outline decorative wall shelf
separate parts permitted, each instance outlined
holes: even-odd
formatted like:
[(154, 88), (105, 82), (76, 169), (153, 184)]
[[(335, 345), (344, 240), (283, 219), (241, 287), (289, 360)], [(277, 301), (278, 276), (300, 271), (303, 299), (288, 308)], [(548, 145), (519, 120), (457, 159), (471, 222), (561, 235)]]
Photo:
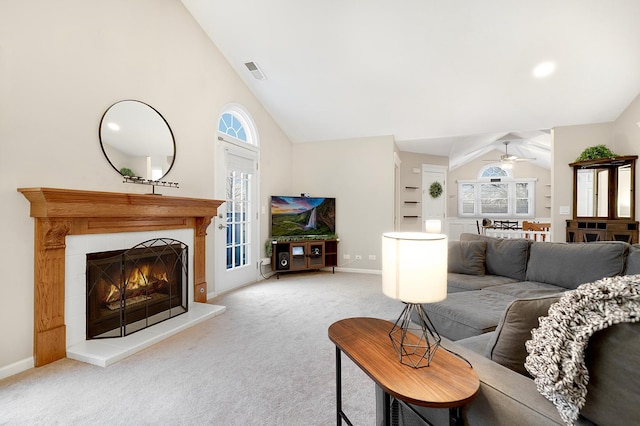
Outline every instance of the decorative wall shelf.
[(137, 184), (148, 185), (152, 186), (152, 194), (155, 194), (155, 190), (156, 186), (165, 187), (175, 188), (179, 188), (179, 182), (162, 181), (142, 178), (143, 177), (131, 176), (123, 176), (123, 183), (130, 183)]
[[(415, 222), (412, 220), (420, 218), (420, 215), (410, 214), (415, 212), (419, 212), (418, 207), (421, 201), (408, 200), (403, 201), (404, 207), (404, 212), (409, 213), (401, 216), (404, 220), (405, 219), (411, 220), (411, 222)], [(420, 190), (420, 186), (415, 186), (409, 185), (405, 186), (405, 190), (409, 191), (406, 196), (409, 198), (416, 198), (420, 197), (420, 193), (416, 191)]]

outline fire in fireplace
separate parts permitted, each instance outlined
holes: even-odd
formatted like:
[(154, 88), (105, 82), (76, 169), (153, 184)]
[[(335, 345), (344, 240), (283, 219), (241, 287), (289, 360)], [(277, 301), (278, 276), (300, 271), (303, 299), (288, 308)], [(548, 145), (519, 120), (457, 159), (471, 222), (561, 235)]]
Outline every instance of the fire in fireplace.
[(121, 337), (143, 329), (188, 311), (188, 247), (182, 242), (171, 239), (160, 238), (144, 242), (130, 249), (87, 254), (86, 268), (87, 286), (86, 310), (87, 328), (87, 339)]

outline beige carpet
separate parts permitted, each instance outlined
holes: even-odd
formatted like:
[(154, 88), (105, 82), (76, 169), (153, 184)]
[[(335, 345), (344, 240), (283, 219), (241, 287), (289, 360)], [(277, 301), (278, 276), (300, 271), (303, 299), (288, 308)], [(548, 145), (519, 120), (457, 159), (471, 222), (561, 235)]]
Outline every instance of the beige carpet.
[[(382, 295), (380, 275), (347, 273), (313, 272), (282, 275), (279, 280), (273, 278), (224, 295), (209, 302), (226, 306), (228, 312), (193, 327), (107, 368), (103, 368), (68, 359), (22, 373), (0, 381), (0, 425), (309, 425), (335, 425), (335, 348), (327, 337), (327, 328), (335, 321), (346, 317), (369, 316), (393, 320), (400, 314), (403, 305)], [(375, 399), (373, 382), (343, 355), (343, 402), (345, 411), (355, 425), (375, 425)]]

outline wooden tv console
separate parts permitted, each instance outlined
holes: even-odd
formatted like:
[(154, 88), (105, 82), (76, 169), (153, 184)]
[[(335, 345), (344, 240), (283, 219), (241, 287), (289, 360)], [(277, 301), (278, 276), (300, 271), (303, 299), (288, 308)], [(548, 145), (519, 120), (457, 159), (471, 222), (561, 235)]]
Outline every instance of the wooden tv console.
[(338, 259), (337, 246), (339, 241), (336, 239), (318, 240), (281, 241), (272, 240), (272, 270), (277, 273), (301, 271), (306, 270), (315, 270), (327, 267), (331, 267), (333, 273), (338, 263)]

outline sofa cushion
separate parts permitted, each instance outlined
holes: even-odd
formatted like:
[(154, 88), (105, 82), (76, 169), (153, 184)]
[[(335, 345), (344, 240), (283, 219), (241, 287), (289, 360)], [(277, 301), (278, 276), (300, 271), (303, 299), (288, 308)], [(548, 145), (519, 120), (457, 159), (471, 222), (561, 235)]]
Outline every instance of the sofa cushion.
[(493, 275), (469, 275), (452, 273), (448, 273), (448, 292), (453, 293), (462, 291), (479, 290), (496, 286), (517, 282), (518, 281), (512, 278)]
[(585, 352), (585, 360), (589, 375), (586, 400), (580, 414), (596, 424), (607, 424), (624, 425), (637, 424), (638, 418), (637, 397), (640, 393), (640, 380), (638, 380), (638, 364), (637, 343), (640, 339), (640, 323), (619, 323), (592, 334)]
[(482, 235), (463, 233), (460, 237), (460, 241), (483, 241), (487, 242), (486, 255), (486, 273), (494, 275), (498, 275), (512, 278), (519, 281), (524, 281), (526, 277), (527, 264), (530, 241), (522, 238), (514, 239), (505, 239), (490, 237)]
[(484, 356), (488, 344), (492, 337), (495, 332), (496, 331), (470, 337), (456, 341), (456, 344), (464, 347)]
[(531, 338), (531, 330), (539, 326), (538, 318), (548, 314), (549, 307), (560, 299), (559, 295), (535, 298), (517, 299), (510, 303), (504, 312), (496, 329), (487, 345), (485, 356), (494, 361), (512, 370), (524, 375), (529, 375), (523, 365), (528, 354), (524, 343)]
[(449, 294), (445, 300), (435, 303), (424, 304), (423, 306), (435, 328), (441, 335), (453, 340), (457, 340), (493, 331), (496, 327), (504, 310), (514, 298), (508, 295), (477, 290)]
[(485, 275), (486, 242), (482, 241), (449, 241), (448, 246), (448, 272), (471, 275)]
[(621, 242), (565, 243), (543, 242), (534, 242), (531, 247), (526, 276), (526, 281), (535, 281), (557, 285), (570, 289), (575, 289), (581, 284), (598, 280), (605, 277), (609, 277), (622, 274), (625, 268), (625, 260), (628, 252), (629, 244)]
[(627, 259), (627, 263), (625, 273), (625, 275), (629, 275), (640, 274), (640, 245), (636, 244), (629, 248), (629, 253)]
[(566, 288), (550, 284), (530, 281), (524, 281), (522, 282), (510, 283), (488, 287), (485, 290), (509, 295), (518, 298), (532, 298), (558, 294), (563, 292), (568, 291)]

